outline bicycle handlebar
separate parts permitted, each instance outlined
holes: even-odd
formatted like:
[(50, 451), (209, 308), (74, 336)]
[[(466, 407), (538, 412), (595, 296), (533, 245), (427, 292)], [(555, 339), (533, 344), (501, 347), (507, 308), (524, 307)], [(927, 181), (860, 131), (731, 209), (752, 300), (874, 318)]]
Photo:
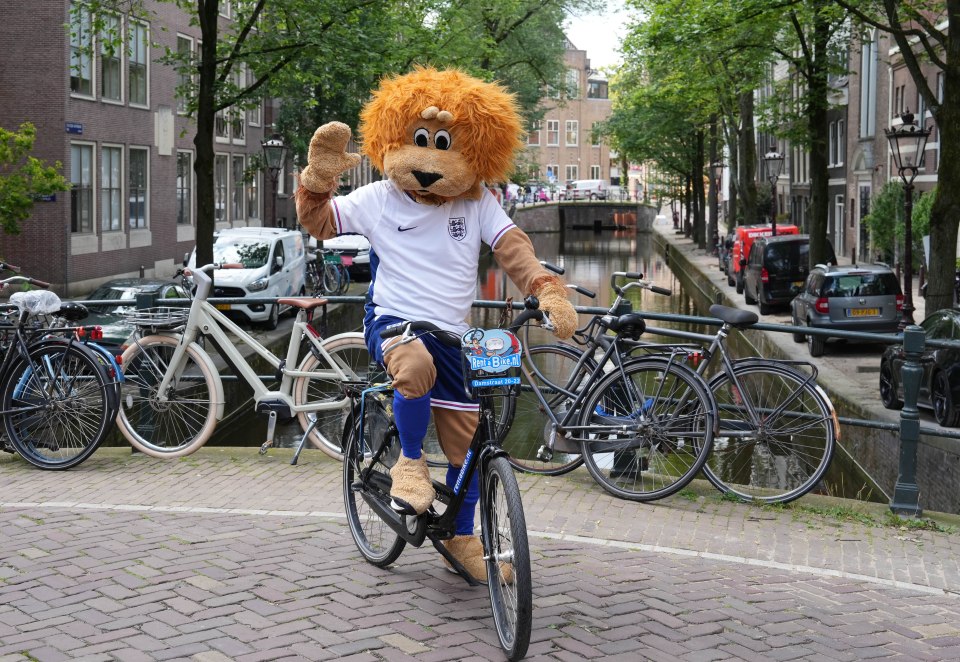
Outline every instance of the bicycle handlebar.
[(0, 262), (0, 271), (4, 270), (8, 270), (19, 274), (21, 271), (21, 267), (17, 266), (4, 262)]
[[(657, 294), (668, 296), (673, 295), (671, 290), (654, 285), (652, 282), (643, 280), (644, 276), (641, 272), (613, 272), (611, 275), (611, 287), (617, 294), (622, 296), (624, 292), (632, 287), (639, 287), (653, 292)], [(632, 282), (627, 283), (621, 288), (617, 283), (619, 278), (632, 279)]]
[(30, 284), (43, 289), (48, 289), (51, 285), (51, 283), (24, 276), (13, 276), (6, 279), (0, 280), (0, 285), (5, 286), (17, 282)]

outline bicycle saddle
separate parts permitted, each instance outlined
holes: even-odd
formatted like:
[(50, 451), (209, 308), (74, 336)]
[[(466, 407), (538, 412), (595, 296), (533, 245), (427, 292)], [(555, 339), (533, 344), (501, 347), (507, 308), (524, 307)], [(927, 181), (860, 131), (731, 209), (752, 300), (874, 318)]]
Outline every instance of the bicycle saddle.
[(751, 312), (717, 304), (712, 304), (709, 309), (710, 314), (718, 318), (724, 322), (736, 327), (743, 326), (748, 326), (756, 323), (759, 319), (758, 314)]

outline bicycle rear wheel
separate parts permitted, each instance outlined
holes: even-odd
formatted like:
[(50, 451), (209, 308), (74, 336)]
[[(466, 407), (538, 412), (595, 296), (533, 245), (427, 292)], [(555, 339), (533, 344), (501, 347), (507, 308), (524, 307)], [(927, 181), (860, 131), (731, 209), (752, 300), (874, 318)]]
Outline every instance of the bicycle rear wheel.
[[(704, 472), (708, 480), (722, 492), (735, 495), (745, 501), (768, 503), (787, 503), (818, 487), (828, 468), (835, 450), (836, 426), (832, 405), (817, 385), (807, 381), (807, 376), (790, 367), (768, 362), (734, 363), (734, 373), (740, 388), (724, 373), (716, 375), (710, 383), (720, 416), (719, 432)], [(758, 421), (754, 423), (748, 409), (748, 402), (755, 408)]]
[(10, 370), (2, 389), (2, 404), (6, 434), (13, 448), (29, 463), (42, 469), (67, 469), (78, 465), (94, 453), (104, 439), (112, 419), (114, 396), (101, 363), (88, 348), (73, 344), (48, 342), (29, 350), (29, 357)]
[(183, 363), (172, 380), (165, 397), (161, 398), (158, 390), (179, 343), (179, 337), (152, 334), (127, 347), (121, 360), (125, 379), (121, 387), (121, 406), (117, 421), (119, 428), (130, 444), (145, 454), (160, 458), (172, 458), (190, 454), (204, 445), (214, 431), (222, 403), (216, 403), (218, 390), (215, 384), (214, 369), (208, 358), (194, 344), (187, 347)]
[(649, 357), (634, 360), (603, 378), (586, 397), (581, 413), (582, 452), (587, 469), (604, 489), (615, 496), (633, 501), (650, 501), (674, 494), (690, 482), (705, 463), (713, 442), (715, 427), (715, 411), (713, 400), (702, 379), (687, 367), (664, 359)]
[[(366, 501), (365, 497), (389, 501), (389, 491), (392, 484), (389, 472), (399, 453), (399, 443), (390, 432), (390, 420), (384, 408), (368, 398), (365, 415), (366, 423), (364, 434), (364, 443), (360, 441), (360, 423), (351, 416), (346, 425), (344, 434), (343, 489), (345, 510), (352, 537), (359, 551), (368, 562), (378, 567), (385, 567), (395, 562), (405, 547), (406, 541), (390, 528)], [(371, 450), (385, 443), (392, 445), (375, 462)]]
[(558, 438), (554, 445), (566, 443), (576, 446), (576, 450), (571, 452), (555, 449), (549, 460), (537, 457), (541, 446), (545, 446), (551, 434), (555, 434), (555, 427), (537, 397), (534, 388), (540, 392), (556, 417), (561, 420), (573, 400), (569, 393), (578, 391), (595, 365), (592, 360), (587, 362), (585, 371), (579, 372), (580, 380), (572, 378), (583, 351), (564, 343), (529, 347), (529, 356), (524, 359), (531, 371), (535, 386), (523, 375), (521, 384), (509, 397), (497, 399), (496, 406), (500, 408), (498, 419), (498, 434), (503, 448), (508, 452), (510, 464), (516, 469), (527, 473), (556, 476), (567, 473), (584, 463), (577, 443)]
[(500, 643), (509, 660), (520, 660), (526, 653), (530, 638), (532, 618), (532, 581), (527, 531), (520, 492), (513, 469), (503, 456), (490, 459), (484, 472), (480, 504), (483, 542), (492, 612)]
[(350, 282), (350, 276), (348, 268), (344, 265), (340, 263), (339, 268), (339, 280), (336, 294), (341, 295), (345, 294), (348, 289)]
[(340, 272), (339, 265), (328, 262), (324, 262), (322, 268), (322, 285), (324, 293), (330, 295), (337, 295), (340, 285)]

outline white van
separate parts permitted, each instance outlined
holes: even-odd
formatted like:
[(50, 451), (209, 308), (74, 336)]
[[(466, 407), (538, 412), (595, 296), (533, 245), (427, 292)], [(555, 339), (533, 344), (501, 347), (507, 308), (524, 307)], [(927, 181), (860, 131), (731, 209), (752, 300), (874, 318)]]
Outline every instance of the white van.
[(575, 180), (569, 183), (564, 191), (561, 191), (561, 198), (567, 200), (606, 200), (608, 196), (608, 185), (606, 181), (601, 179), (590, 179), (586, 180)]
[[(214, 290), (211, 297), (235, 298), (244, 297), (280, 297), (305, 295), (305, 249), (301, 232), (279, 228), (250, 227), (225, 229), (215, 233), (213, 249), (215, 263), (238, 263), (245, 266), (241, 269), (219, 269), (214, 274)], [(216, 304), (217, 308), (224, 311), (231, 317), (262, 323), (269, 329), (276, 328), (280, 312), (279, 306), (274, 304), (255, 303), (251, 304)], [(188, 261), (189, 268), (197, 265), (195, 248)]]

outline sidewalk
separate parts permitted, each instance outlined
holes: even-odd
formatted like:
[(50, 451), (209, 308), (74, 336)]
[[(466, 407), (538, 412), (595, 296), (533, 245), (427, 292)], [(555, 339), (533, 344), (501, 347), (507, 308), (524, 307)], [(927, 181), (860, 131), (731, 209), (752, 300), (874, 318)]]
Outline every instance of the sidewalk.
[[(394, 567), (382, 571), (363, 562), (353, 544), (343, 515), (339, 465), (314, 450), (305, 452), (297, 466), (289, 466), (289, 449), (258, 456), (256, 449), (206, 448), (181, 460), (157, 460), (122, 449), (103, 449), (69, 472), (40, 472), (9, 456), (0, 457), (0, 660), (125, 660), (190, 659), (201, 661), (294, 659), (407, 660), (501, 660), (485, 589), (468, 587), (445, 570), (432, 548), (406, 549)], [(609, 498), (582, 469), (560, 478), (520, 476), (534, 562), (534, 630), (528, 659), (712, 660), (855, 659), (899, 656), (911, 660), (960, 659), (960, 518), (945, 518), (949, 532), (886, 526), (886, 507), (807, 496), (796, 507), (762, 508), (725, 501), (699, 481), (679, 495), (647, 505)]]

